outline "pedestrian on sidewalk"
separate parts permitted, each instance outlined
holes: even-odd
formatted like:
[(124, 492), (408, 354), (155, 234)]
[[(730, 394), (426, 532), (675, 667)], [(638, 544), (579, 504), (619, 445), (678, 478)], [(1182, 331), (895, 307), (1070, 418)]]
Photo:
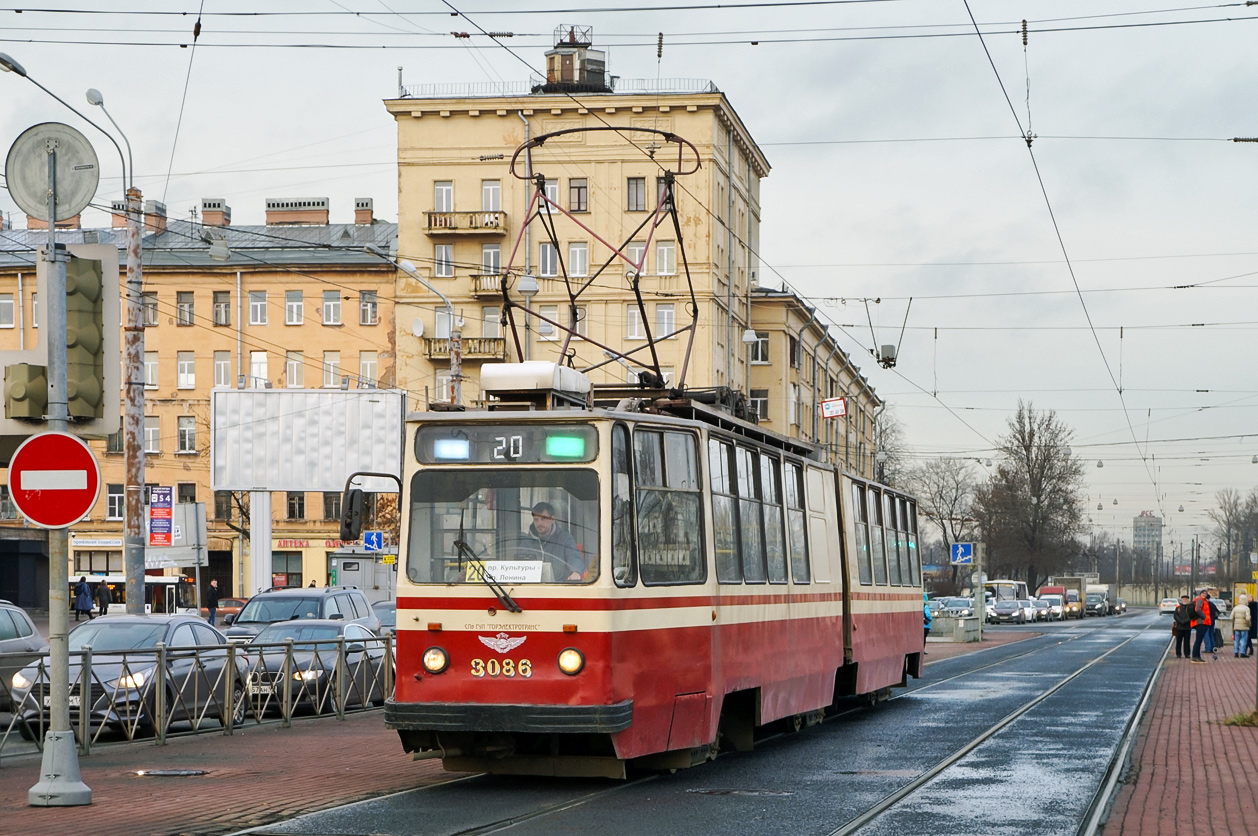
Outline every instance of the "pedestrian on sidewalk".
[(80, 620), (81, 615), (86, 614), (89, 620), (91, 619), (92, 599), (91, 592), (85, 576), (81, 576), (74, 588), (73, 608), (76, 622)]
[(1192, 626), (1195, 632), (1195, 637), (1192, 649), (1191, 662), (1204, 663), (1201, 652), (1208, 635), (1212, 633), (1213, 625), (1210, 620), (1210, 610), (1207, 599), (1209, 594), (1201, 590), (1192, 602), (1193, 610)]
[(1191, 654), (1190, 646), (1193, 629), (1193, 609), (1190, 597), (1185, 594), (1180, 597), (1180, 602), (1173, 612), (1172, 634), (1174, 638), (1176, 658), (1189, 658)]
[(1249, 600), (1248, 607), (1250, 614), (1250, 625), (1247, 638), (1245, 656), (1253, 656), (1255, 639), (1258, 639), (1258, 598)]
[(1206, 650), (1212, 654), (1214, 660), (1218, 660), (1217, 650), (1222, 641), (1219, 626), (1219, 610), (1217, 605), (1210, 594), (1206, 591), (1205, 596), (1206, 605), (1209, 609), (1211, 629), (1207, 637), (1207, 645)]
[(216, 621), (216, 615), (220, 597), (217, 583), (217, 579), (212, 579), (207, 590), (206, 599), (206, 604), (208, 615), (208, 623), (213, 626)]
[(929, 635), (932, 626), (933, 616), (929, 603), (928, 595), (923, 592), (923, 598), (924, 604), (923, 608), (924, 630), (924, 640), (923, 655), (926, 655), (925, 646), (925, 642)]
[(107, 615), (109, 607), (112, 602), (112, 595), (107, 582), (103, 579), (97, 586), (95, 596), (100, 611), (100, 615)]
[(1238, 658), (1243, 655), (1247, 643), (1250, 626), (1250, 614), (1246, 596), (1240, 596), (1231, 614), (1234, 643), (1234, 658)]

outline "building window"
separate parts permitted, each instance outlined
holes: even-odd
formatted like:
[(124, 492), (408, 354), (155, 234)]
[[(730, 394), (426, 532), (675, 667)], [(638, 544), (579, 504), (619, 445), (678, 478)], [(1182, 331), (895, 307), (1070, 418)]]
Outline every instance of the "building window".
[(0, 294), (0, 328), (11, 328), (15, 327), (15, 306), (13, 294), (10, 293)]
[(636, 305), (628, 305), (626, 309), (626, 319), (627, 325), (626, 334), (626, 338), (631, 339), (645, 339), (645, 331), (640, 311)]
[(500, 273), (501, 269), (501, 250), (499, 244), (482, 244), (482, 257), (481, 272), (485, 275), (496, 275)]
[(756, 340), (749, 345), (749, 359), (752, 364), (767, 364), (770, 362), (769, 349), (769, 333), (765, 332), (755, 331)]
[(125, 499), (124, 486), (121, 484), (107, 484), (106, 511), (106, 520), (122, 520), (125, 515)]
[(374, 351), (361, 351), (359, 363), (359, 388), (373, 388), (377, 385), (378, 377), (378, 353)]
[(790, 368), (798, 369), (800, 365), (800, 344), (798, 338), (791, 336), (788, 341), (788, 357)]
[(302, 556), (300, 552), (272, 552), (272, 585), (280, 587), (301, 587), (303, 582), (302, 571)]
[(147, 454), (158, 454), (161, 452), (160, 441), (160, 418), (157, 416), (144, 416), (144, 452)]
[(328, 388), (339, 386), (341, 381), (341, 360), (339, 351), (325, 351), (323, 354), (323, 387)]
[(645, 266), (644, 262), (645, 252), (645, 243), (635, 241), (628, 244), (625, 251), (626, 255), (631, 262), (635, 270), (640, 272)]
[(177, 294), (177, 315), (176, 324), (179, 326), (189, 326), (193, 325), (194, 315), (194, 296), (193, 292), (187, 291), (179, 291)]
[(450, 401), (452, 392), (451, 383), (451, 377), (449, 372), (438, 372), (435, 376), (434, 397), (435, 402), (446, 402)]
[(232, 386), (231, 366), (231, 355), (229, 351), (215, 351), (213, 355), (214, 381), (214, 386), (219, 388)]
[(177, 354), (177, 388), (182, 389), (195, 389), (195, 357), (194, 352), (188, 351), (179, 351)]
[(497, 338), (501, 336), (501, 321), (500, 323), (501, 309), (497, 306), (482, 306), (482, 336), (488, 338)]
[(675, 311), (673, 303), (657, 303), (656, 308), (656, 338), (659, 339), (665, 338), (672, 334), (675, 328)]
[(142, 293), (142, 322), (145, 327), (154, 327), (158, 325), (157, 291), (148, 291)]
[(39, 326), (38, 303), (38, 292), (32, 292), (31, 297), (31, 327), (37, 329)]
[(443, 308), (435, 311), (435, 322), (434, 337), (438, 339), (449, 339), (451, 335), (451, 324), (449, 312)]
[(322, 494), (323, 502), (323, 519), (326, 521), (339, 521), (341, 514), (341, 493), (337, 492), (325, 492)]
[(436, 181), (434, 184), (434, 212), (453, 212), (453, 185), (452, 181)]
[(538, 329), (539, 339), (555, 339), (557, 330), (551, 322), (558, 322), (558, 305), (541, 305), (539, 308), (539, 315), (545, 319), (539, 320)]
[(569, 244), (569, 258), (568, 265), (569, 275), (581, 277), (588, 276), (589, 269), (588, 260), (588, 247), (586, 242), (575, 242)]
[(557, 179), (544, 180), (544, 194), (545, 198), (557, 206), (559, 203), (559, 184)]
[(788, 386), (788, 414), (789, 420), (792, 425), (800, 425), (800, 412), (801, 404), (799, 394), (799, 386), (791, 382)]
[(215, 291), (213, 294), (213, 324), (216, 326), (230, 326), (231, 322), (230, 310), (231, 304), (231, 295), (229, 291)]
[(304, 356), (303, 352), (297, 351), (288, 351), (286, 355), (285, 375), (287, 388), (304, 388)]
[(216, 520), (224, 521), (232, 519), (232, 495), (230, 491), (214, 491), (214, 516)]
[(588, 337), (588, 310), (586, 305), (576, 305), (570, 307), (570, 327), (574, 333), (574, 337)]
[(250, 372), (248, 385), (252, 388), (263, 388), (268, 380), (268, 363), (267, 352), (263, 351), (254, 351), (250, 353)]
[(153, 351), (144, 351), (144, 380), (146, 389), (156, 389), (159, 383), (158, 370), (158, 353)]
[(338, 325), (342, 324), (341, 317), (341, 297), (338, 291), (323, 291), (322, 319), (324, 325)]
[(249, 291), (249, 324), (254, 325), (263, 325), (267, 324), (267, 291)]
[(196, 452), (196, 435), (195, 418), (191, 416), (179, 416), (177, 420), (177, 452), (184, 453)]
[(378, 309), (378, 295), (377, 291), (360, 291), (360, 325), (377, 325), (379, 322)]
[(501, 182), (498, 180), (482, 180), (482, 211), (500, 211), (501, 207)]
[(646, 211), (646, 204), (645, 177), (631, 177), (627, 179), (627, 194), (626, 211)]
[(676, 275), (676, 245), (674, 241), (657, 241), (656, 266), (658, 275)]
[(768, 401), (769, 393), (769, 389), (751, 389), (748, 403), (749, 407), (755, 414), (758, 421), (763, 422), (768, 421), (768, 413), (769, 405)]
[(539, 275), (542, 277), (555, 277), (559, 275), (557, 251), (553, 244), (546, 242), (540, 244), (539, 259)]
[(177, 486), (177, 502), (180, 504), (192, 504), (196, 502), (196, 483), (179, 483)]
[(305, 496), (304, 492), (287, 492), (287, 520), (303, 520), (305, 517)]
[(450, 278), (454, 276), (453, 244), (435, 244), (434, 271), (434, 275), (439, 278)]
[(588, 212), (588, 182), (586, 178), (570, 178), (569, 183), (569, 211), (574, 212)]
[(303, 324), (304, 318), (304, 298), (303, 291), (299, 290), (289, 290), (285, 292), (285, 325), (299, 325)]
[(107, 436), (106, 451), (108, 453), (120, 454), (124, 452), (124, 434), (121, 428), (118, 432), (112, 433)]

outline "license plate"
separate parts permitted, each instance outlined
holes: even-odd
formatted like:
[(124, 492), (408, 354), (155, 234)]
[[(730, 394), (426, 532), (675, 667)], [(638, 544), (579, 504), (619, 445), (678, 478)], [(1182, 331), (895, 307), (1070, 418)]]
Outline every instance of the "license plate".
[(257, 694), (272, 694), (275, 690), (275, 686), (271, 684), (254, 684), (250, 687), (252, 691)]
[[(68, 704), (70, 708), (79, 708), (81, 704), (80, 695), (73, 694), (68, 696)], [(43, 698), (43, 708), (51, 708), (51, 696), (46, 694)]]

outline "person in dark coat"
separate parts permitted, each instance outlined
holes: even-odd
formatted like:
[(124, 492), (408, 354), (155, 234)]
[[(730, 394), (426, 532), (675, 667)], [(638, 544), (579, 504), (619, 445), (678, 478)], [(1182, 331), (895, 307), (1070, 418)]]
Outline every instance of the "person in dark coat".
[(1188, 595), (1182, 595), (1173, 615), (1172, 633), (1175, 641), (1176, 658), (1188, 658), (1192, 655), (1190, 646), (1193, 630), (1194, 611), (1191, 600)]
[(529, 535), (536, 541), (538, 550), (543, 554), (545, 563), (551, 566), (554, 580), (559, 581), (581, 581), (586, 568), (584, 559), (572, 534), (565, 528), (557, 524), (554, 506), (547, 502), (538, 502), (532, 509), (533, 523), (529, 530)]
[(1258, 597), (1249, 601), (1248, 606), (1250, 613), (1250, 624), (1246, 647), (1245, 656), (1253, 656), (1255, 639), (1258, 639)]
[(107, 582), (103, 580), (97, 586), (95, 598), (100, 610), (101, 616), (107, 614), (109, 607), (112, 602), (112, 595)]
[(206, 596), (206, 606), (208, 614), (208, 623), (213, 626), (216, 621), (216, 615), (219, 603), (219, 591), (216, 578), (210, 581)]
[(84, 614), (91, 620), (92, 598), (91, 592), (85, 576), (81, 576), (74, 588), (74, 595), (72, 605), (75, 615), (75, 622), (79, 621), (81, 616)]

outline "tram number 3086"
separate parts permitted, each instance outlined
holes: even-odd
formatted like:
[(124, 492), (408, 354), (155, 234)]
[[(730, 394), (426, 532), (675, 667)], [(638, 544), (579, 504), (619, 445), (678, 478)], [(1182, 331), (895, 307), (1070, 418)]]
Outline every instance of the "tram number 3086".
[(522, 454), (523, 437), (519, 435), (514, 435), (503, 437), (495, 437), (495, 446), (493, 450), (493, 455), (494, 459), (509, 459), (513, 460), (519, 458)]
[(477, 659), (471, 659), (471, 676), (479, 678), (487, 676), (492, 677), (512, 677), (519, 676), (525, 678), (532, 677), (532, 665), (530, 660), (524, 659), (517, 661), (510, 659), (500, 660), (491, 658), (487, 660)]

